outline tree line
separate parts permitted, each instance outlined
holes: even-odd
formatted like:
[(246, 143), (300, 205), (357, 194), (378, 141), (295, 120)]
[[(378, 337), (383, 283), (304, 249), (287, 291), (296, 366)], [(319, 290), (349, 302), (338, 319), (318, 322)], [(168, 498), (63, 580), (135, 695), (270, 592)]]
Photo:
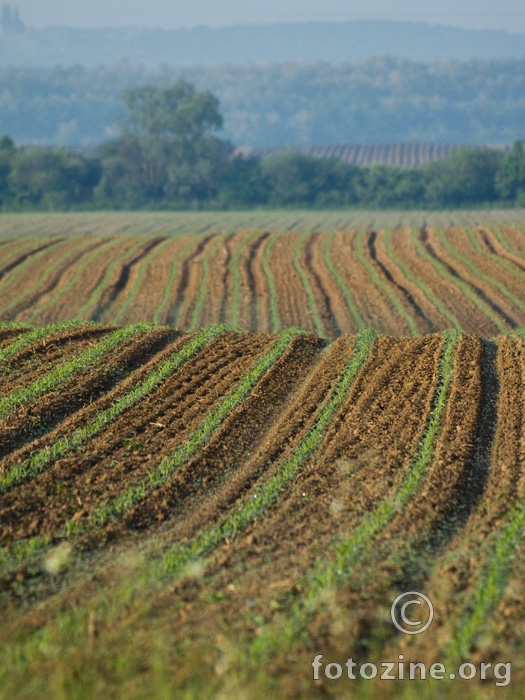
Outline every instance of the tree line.
[(166, 88), (151, 85), (127, 90), (123, 96), (124, 107), (119, 136), (105, 143), (91, 156), (63, 148), (39, 148), (17, 147), (8, 135), (0, 139), (0, 205), (3, 211), (99, 209), (227, 209), (259, 206), (328, 208), (345, 207), (380, 208), (447, 208), (504, 204), (525, 207), (525, 155), (523, 141), (516, 141), (508, 152), (481, 147), (457, 149), (441, 160), (413, 169), (381, 165), (366, 167), (348, 164), (334, 158), (317, 158), (293, 152), (280, 152), (263, 159), (234, 156), (234, 145), (216, 135), (224, 125), (217, 98), (210, 91), (199, 91), (183, 79)]

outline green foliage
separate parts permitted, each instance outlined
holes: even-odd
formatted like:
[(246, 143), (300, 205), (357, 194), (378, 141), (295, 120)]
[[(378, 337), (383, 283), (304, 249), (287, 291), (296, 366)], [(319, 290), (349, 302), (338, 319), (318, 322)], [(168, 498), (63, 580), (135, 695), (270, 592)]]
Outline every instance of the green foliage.
[[(51, 446), (47, 446), (35, 452), (21, 464), (12, 466), (10, 470), (0, 478), (0, 492), (5, 492), (14, 486), (38, 475), (61, 457), (81, 448), (88, 440), (98, 434), (119, 417), (123, 412), (132, 407), (154, 390), (200, 351), (219, 336), (233, 329), (223, 325), (206, 328), (188, 340), (182, 348), (149, 373), (147, 378), (126, 392), (107, 409), (100, 412), (84, 426), (75, 430), (69, 437), (60, 437)], [(24, 347), (30, 342), (50, 334), (57, 326), (52, 326), (30, 332), (13, 343), (13, 346)], [(62, 324), (58, 328), (70, 327)]]
[(520, 140), (514, 142), (511, 151), (505, 154), (500, 167), (499, 171), (496, 176), (496, 189), (498, 193), (503, 200), (514, 201), (521, 206), (525, 206), (525, 157), (524, 142)]

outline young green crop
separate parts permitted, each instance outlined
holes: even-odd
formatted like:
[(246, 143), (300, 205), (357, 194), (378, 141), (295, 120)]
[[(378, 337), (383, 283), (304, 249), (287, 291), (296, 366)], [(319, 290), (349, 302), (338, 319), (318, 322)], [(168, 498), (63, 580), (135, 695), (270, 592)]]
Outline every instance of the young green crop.
[(270, 316), (271, 332), (275, 333), (279, 332), (281, 328), (281, 324), (279, 312), (279, 306), (277, 300), (277, 291), (275, 285), (274, 276), (271, 270), (269, 261), (272, 249), (276, 241), (283, 232), (279, 232), (270, 236), (266, 243), (263, 254), (261, 264), (267, 281), (268, 289), (268, 300)]
[(112, 323), (116, 325), (121, 321), (127, 311), (133, 303), (137, 294), (143, 283), (148, 266), (156, 260), (159, 256), (163, 254), (168, 245), (173, 241), (168, 238), (160, 243), (154, 252), (143, 259), (140, 265), (139, 271), (135, 283), (129, 292), (126, 300), (117, 311), (112, 319)]
[(24, 350), (32, 344), (55, 334), (84, 327), (94, 327), (93, 322), (79, 321), (65, 321), (29, 330), (5, 347), (0, 349), (0, 364), (8, 362), (11, 359), (18, 353)]
[(55, 390), (71, 379), (78, 373), (96, 365), (105, 355), (115, 350), (137, 334), (142, 333), (153, 328), (150, 324), (136, 324), (115, 331), (98, 344), (89, 348), (81, 354), (68, 359), (46, 374), (40, 377), (29, 385), (21, 387), (10, 394), (0, 398), (0, 421), (4, 420), (18, 407), (27, 405), (44, 393)]
[(230, 314), (231, 322), (234, 326), (238, 326), (240, 310), (241, 290), (240, 260), (245, 247), (248, 242), (257, 235), (256, 232), (251, 232), (244, 236), (243, 238), (237, 246), (231, 259), (229, 268), (232, 278), (232, 298), (230, 306)]
[(422, 245), (416, 232), (412, 229), (412, 238), (418, 255), (431, 264), (439, 275), (460, 289), (466, 298), (470, 300), (480, 311), (490, 319), (500, 332), (504, 333), (507, 327), (502, 323), (500, 318), (478, 295), (473, 292), (471, 288), (465, 281), (458, 277), (451, 274), (441, 262), (427, 252)]
[(363, 240), (366, 233), (366, 229), (361, 229), (358, 233), (355, 240), (355, 249), (356, 255), (359, 261), (365, 268), (374, 285), (383, 291), (394, 307), (399, 315), (406, 323), (413, 336), (419, 336), (417, 325), (412, 317), (406, 310), (402, 302), (393, 291), (390, 284), (388, 284), (378, 276), (373, 266), (363, 252)]
[(408, 267), (393, 252), (390, 239), (392, 230), (387, 228), (384, 238), (385, 248), (388, 256), (399, 268), (403, 273), (406, 278), (421, 289), (429, 300), (439, 312), (456, 330), (461, 331), (461, 326), (457, 318), (452, 313), (421, 278), (414, 275)]
[(295, 244), (294, 251), (293, 265), (300, 278), (307, 300), (307, 304), (313, 323), (315, 331), (321, 338), (324, 334), (324, 326), (317, 310), (314, 293), (307, 275), (300, 261), (300, 255), (305, 238), (309, 235), (307, 231), (300, 235)]
[(210, 289), (208, 289), (209, 265), (210, 258), (212, 258), (222, 242), (223, 238), (219, 236), (215, 243), (203, 257), (201, 263), (202, 275), (197, 297), (192, 313), (190, 322), (188, 327), (188, 331), (194, 331), (198, 327), (202, 311), (202, 308), (207, 297), (210, 293)]
[(334, 237), (337, 231), (334, 228), (325, 239), (323, 248), (325, 265), (334, 278), (341, 292), (355, 324), (359, 330), (365, 328), (366, 325), (358, 310), (352, 293), (342, 276), (340, 272), (333, 263), (331, 257), (331, 245)]
[(82, 447), (87, 441), (103, 431), (125, 411), (134, 406), (157, 388), (184, 365), (190, 359), (221, 335), (235, 330), (225, 325), (208, 327), (190, 338), (183, 347), (149, 373), (147, 377), (112, 403), (108, 409), (99, 412), (96, 416), (70, 435), (59, 438), (55, 443), (40, 450), (18, 465), (13, 465), (0, 479), (0, 493), (37, 476), (57, 460)]
[(38, 306), (28, 318), (28, 323), (34, 323), (39, 316), (48, 309), (52, 307), (72, 289), (88, 266), (92, 264), (97, 258), (103, 255), (107, 255), (111, 249), (120, 243), (120, 239), (114, 239), (99, 247), (98, 247), (88, 255), (84, 261), (75, 267), (75, 273), (67, 284), (57, 289), (57, 290), (44, 305)]
[(160, 323), (166, 308), (169, 303), (173, 287), (178, 274), (179, 264), (181, 260), (185, 257), (191, 248), (195, 245), (195, 241), (198, 237), (193, 235), (186, 246), (178, 253), (173, 258), (171, 264), (169, 277), (166, 284), (162, 300), (153, 315), (153, 323)]
[(112, 277), (115, 270), (118, 266), (123, 264), (125, 260), (133, 255), (140, 247), (144, 245), (144, 239), (139, 237), (139, 240), (126, 249), (122, 254), (110, 262), (102, 278), (96, 286), (87, 300), (79, 310), (76, 315), (77, 319), (90, 315), (92, 309), (106, 289)]
[[(514, 304), (518, 308), (523, 312), (525, 309), (525, 304), (519, 299), (503, 284), (498, 280), (486, 274), (475, 265), (471, 260), (454, 249), (447, 240), (443, 227), (438, 227), (439, 240), (449, 255), (455, 258), (469, 269), (476, 278), (483, 280), (497, 289), (500, 293)], [(525, 284), (525, 276), (521, 275), (521, 277)], [(492, 257), (498, 259), (496, 255)], [(469, 240), (472, 240), (471, 235)]]
[(191, 561), (208, 555), (228, 538), (245, 530), (249, 524), (273, 506), (307, 462), (321, 448), (325, 433), (346, 400), (357, 375), (366, 362), (373, 344), (377, 336), (377, 332), (364, 328), (357, 337), (352, 357), (321, 406), (312, 426), (301, 440), (290, 457), (281, 461), (275, 475), (256, 488), (252, 496), (220, 523), (197, 535), (191, 544), (168, 554), (164, 560), (163, 569), (172, 573), (179, 572)]
[(439, 363), (439, 377), (432, 408), (427, 424), (417, 448), (417, 454), (408, 469), (403, 482), (392, 497), (382, 501), (362, 519), (358, 525), (346, 536), (342, 537), (333, 550), (333, 555), (327, 563), (326, 556), (314, 567), (303, 587), (305, 591), (304, 595), (293, 607), (290, 614), (279, 628), (269, 625), (253, 642), (250, 651), (251, 660), (259, 661), (263, 657), (275, 653), (278, 649), (282, 651), (291, 646), (300, 635), (316, 606), (316, 602), (320, 591), (329, 587), (343, 584), (351, 574), (353, 568), (363, 556), (373, 541), (385, 527), (405, 506), (413, 495), (419, 490), (432, 463), (452, 382), (455, 352), (459, 337), (458, 331), (448, 330), (443, 332), (444, 342)]

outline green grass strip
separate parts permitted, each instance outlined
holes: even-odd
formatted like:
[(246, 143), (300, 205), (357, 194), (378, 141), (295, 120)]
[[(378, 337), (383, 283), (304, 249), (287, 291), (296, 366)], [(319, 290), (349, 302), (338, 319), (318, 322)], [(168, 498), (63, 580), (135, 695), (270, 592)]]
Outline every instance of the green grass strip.
[(112, 320), (113, 324), (117, 325), (129, 308), (133, 303), (136, 296), (143, 283), (148, 266), (152, 263), (163, 253), (166, 248), (172, 241), (172, 239), (167, 239), (160, 243), (154, 252), (143, 259), (140, 266), (136, 281), (129, 293), (127, 299), (117, 311)]
[[(497, 288), (500, 293), (509, 300), (522, 311), (525, 311), (525, 304), (520, 301), (507, 287), (497, 280), (486, 274), (476, 266), (473, 262), (453, 248), (447, 240), (443, 227), (438, 227), (439, 240), (447, 252), (454, 257), (469, 269), (476, 277), (485, 281)], [(472, 233), (468, 231), (469, 237), (472, 243)], [(481, 249), (478, 243), (478, 251), (485, 255)], [(525, 282), (525, 275), (519, 275), (524, 280)], [(499, 261), (497, 255), (492, 257)], [(475, 248), (477, 243), (473, 243)]]
[(453, 284), (461, 290), (466, 298), (470, 300), (479, 310), (491, 320), (501, 333), (505, 333), (507, 329), (501, 321), (500, 317), (479, 297), (473, 292), (468, 284), (459, 277), (449, 273), (445, 266), (439, 261), (427, 252), (418, 237), (417, 231), (412, 228), (412, 237), (417, 253), (424, 259), (431, 264), (439, 275)]
[(239, 323), (241, 288), (240, 261), (242, 254), (246, 245), (257, 233), (252, 231), (245, 236), (237, 246), (231, 259), (229, 267), (232, 277), (232, 301), (230, 306), (231, 314), (231, 322), (235, 327)]
[(198, 296), (193, 310), (188, 330), (190, 332), (194, 331), (198, 327), (204, 303), (211, 290), (208, 289), (209, 265), (209, 260), (216, 252), (223, 240), (222, 236), (220, 235), (215, 243), (203, 257), (201, 262), (202, 272), (202, 276), (199, 288)]
[(312, 458), (322, 445), (326, 431), (333, 421), (335, 415), (340, 410), (357, 375), (367, 360), (374, 341), (378, 335), (376, 331), (365, 329), (358, 334), (351, 359), (323, 403), (313, 425), (299, 443), (292, 456), (280, 462), (278, 473), (256, 489), (251, 498), (222, 522), (197, 535), (191, 544), (166, 555), (163, 566), (165, 571), (179, 572), (191, 561), (209, 554), (225, 540), (245, 530), (249, 524), (273, 506), (308, 460)]
[(361, 316), (355, 303), (353, 294), (343, 278), (340, 272), (333, 263), (331, 257), (331, 245), (337, 230), (334, 228), (326, 238), (323, 249), (325, 265), (334, 278), (345, 300), (347, 306), (358, 329), (362, 329), (366, 327), (365, 322)]
[(79, 279), (82, 274), (89, 265), (100, 255), (107, 254), (110, 249), (120, 243), (120, 239), (115, 239), (104, 245), (95, 249), (81, 264), (75, 267), (75, 273), (69, 282), (61, 288), (58, 289), (47, 302), (34, 310), (28, 320), (29, 323), (34, 323), (37, 318), (45, 311), (52, 306), (61, 298), (70, 291)]
[(106, 269), (104, 276), (94, 289), (86, 302), (76, 314), (77, 319), (84, 317), (88, 315), (88, 311), (95, 305), (100, 296), (106, 289), (116, 268), (123, 263), (129, 257), (133, 255), (138, 248), (144, 244), (144, 239), (141, 238), (127, 249), (110, 263)]
[(119, 347), (128, 340), (138, 334), (153, 328), (150, 324), (141, 324), (128, 326), (117, 330), (96, 345), (89, 348), (81, 354), (68, 359), (63, 362), (55, 368), (27, 386), (21, 387), (10, 394), (0, 398), (0, 420), (4, 420), (18, 407), (27, 405), (43, 394), (57, 389), (72, 378), (78, 373), (92, 367), (97, 363), (107, 354)]
[(270, 625), (252, 644), (250, 655), (254, 660), (292, 645), (298, 638), (306, 623), (308, 617), (315, 609), (320, 591), (329, 587), (343, 584), (348, 579), (352, 569), (369, 549), (373, 540), (397, 514), (402, 511), (410, 499), (419, 489), (434, 459), (435, 449), (442, 423), (442, 418), (448, 400), (453, 377), (454, 358), (460, 334), (455, 330), (447, 330), (443, 332), (444, 342), (439, 363), (439, 377), (433, 404), (426, 428), (419, 443), (416, 456), (409, 468), (402, 484), (392, 498), (381, 502), (367, 515), (348, 537), (341, 539), (335, 547), (333, 560), (326, 563), (326, 556), (315, 568), (308, 578), (305, 595), (292, 609), (291, 614), (287, 619), (285, 628), (277, 630)]
[[(218, 406), (207, 415), (203, 423), (169, 457), (165, 457), (141, 482), (125, 490), (120, 496), (96, 509), (91, 515), (92, 524), (101, 525), (126, 513), (150, 493), (168, 482), (176, 471), (192, 459), (217, 432), (226, 418), (245, 401), (257, 384), (268, 371), (283, 355), (294, 338), (304, 332), (299, 329), (291, 328), (282, 333), (268, 352), (254, 363), (247, 375), (242, 378), (232, 393), (227, 396)], [(68, 525), (66, 531), (74, 524)]]
[[(34, 292), (40, 289), (41, 285), (45, 282), (46, 278), (52, 274), (55, 267), (60, 265), (76, 252), (77, 249), (86, 245), (85, 240), (74, 248), (67, 251), (56, 260), (51, 261), (51, 267), (45, 266), (40, 268), (42, 271), (31, 285), (22, 288), (19, 294), (1, 308), (2, 314), (7, 314), (21, 302), (28, 297)], [(15, 268), (16, 272), (15, 276), (8, 280), (15, 280), (19, 273), (29, 264), (35, 260), (34, 256), (33, 255), (17, 268)], [(43, 254), (49, 252), (51, 248), (55, 248), (59, 249), (68, 245), (71, 241), (65, 240), (46, 248), (39, 253)]]
[(50, 446), (44, 448), (33, 454), (21, 464), (13, 466), (0, 480), (0, 492), (5, 492), (11, 488), (39, 475), (58, 459), (82, 447), (87, 441), (103, 431), (125, 411), (138, 403), (176, 372), (190, 359), (222, 334), (234, 330), (226, 325), (208, 327), (194, 336), (178, 351), (149, 373), (146, 379), (139, 383), (129, 391), (116, 400), (108, 409), (101, 411), (83, 427), (76, 430), (69, 436), (60, 438)]
[(363, 241), (364, 237), (367, 232), (365, 229), (360, 229), (355, 240), (355, 249), (356, 255), (359, 261), (365, 268), (374, 285), (383, 291), (394, 307), (399, 315), (407, 324), (412, 335), (415, 336), (420, 336), (415, 320), (406, 310), (402, 302), (393, 291), (390, 285), (380, 278), (376, 272), (374, 267), (363, 253)]
[[(13, 246), (9, 247), (7, 253), (4, 253), (2, 259), (2, 264), (8, 267), (17, 257), (22, 256), (28, 252), (33, 248), (37, 247), (39, 243), (41, 243), (42, 239), (31, 239), (24, 241), (17, 241)], [(0, 280), (3, 279), (4, 275), (1, 268), (0, 271)], [(4, 273), (8, 275), (11, 271)]]
[(178, 273), (179, 263), (187, 254), (194, 245), (198, 236), (192, 236), (192, 237), (188, 244), (178, 253), (173, 257), (170, 270), (170, 274), (165, 288), (163, 297), (161, 302), (155, 311), (153, 318), (154, 323), (160, 323), (170, 299), (173, 287)]
[[(0, 351), (0, 364), (7, 362), (20, 352), (35, 342), (42, 340), (51, 335), (57, 334), (64, 331), (72, 330), (84, 327), (94, 327), (93, 322), (79, 321), (65, 321), (29, 330)], [(14, 322), (2, 322), (10, 324)], [(14, 327), (9, 324), (8, 328)]]
[[(504, 247), (507, 252), (516, 257), (523, 258), (523, 253), (519, 250), (515, 248), (509, 243), (500, 230), (497, 226), (490, 226), (492, 227), (487, 227), (495, 236), (500, 244)], [(516, 227), (520, 232), (524, 233), (522, 227)]]
[(315, 301), (315, 296), (307, 275), (300, 261), (300, 254), (305, 238), (310, 235), (308, 231), (304, 231), (299, 237), (294, 247), (294, 253), (293, 264), (295, 269), (299, 276), (307, 298), (307, 303), (314, 326), (316, 334), (321, 337), (324, 335), (325, 330), (321, 319), (318, 313)]
[(262, 268), (266, 278), (268, 287), (268, 300), (270, 316), (271, 332), (276, 333), (281, 330), (281, 324), (276, 286), (275, 285), (274, 276), (269, 263), (272, 248), (279, 237), (283, 232), (281, 232), (271, 235), (267, 241), (264, 250), (262, 260)]
[(391, 244), (391, 237), (392, 229), (386, 229), (384, 237), (385, 248), (388, 256), (400, 269), (406, 278), (422, 290), (425, 295), (443, 317), (447, 319), (453, 328), (459, 331), (463, 330), (457, 318), (449, 311), (438, 297), (434, 293), (423, 280), (413, 274), (406, 264), (405, 265), (393, 251)]
[(473, 232), (471, 228), (465, 228), (470, 242), (477, 252), (484, 256), (489, 258), (515, 277), (524, 282), (525, 282), (525, 274), (514, 267), (500, 256), (492, 253), (482, 247)]

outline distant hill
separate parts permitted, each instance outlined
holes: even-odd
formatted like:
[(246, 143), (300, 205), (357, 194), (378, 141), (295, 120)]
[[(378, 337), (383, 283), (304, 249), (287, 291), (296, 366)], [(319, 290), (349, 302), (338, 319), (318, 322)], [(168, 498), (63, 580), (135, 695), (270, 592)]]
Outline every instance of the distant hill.
[(224, 121), (223, 137), (231, 140), (236, 146), (271, 147), (335, 144), (462, 144), (466, 145), (507, 144), (525, 136), (525, 59), (435, 63), (430, 65), (392, 58), (375, 58), (359, 64), (334, 65), (327, 63), (261, 66), (250, 64), (215, 67), (167, 67), (155, 70), (122, 64), (109, 68), (86, 69), (78, 66), (66, 69), (42, 70), (0, 69), (0, 135), (9, 134), (19, 144), (80, 146), (91, 148), (115, 135), (119, 111), (119, 97), (124, 89), (150, 83), (168, 85), (181, 76), (201, 90), (211, 90), (219, 99)]
[(336, 63), (353, 63), (377, 56), (390, 55), (427, 63), (449, 58), (462, 61), (478, 58), (517, 58), (525, 56), (525, 35), (496, 31), (467, 30), (419, 23), (384, 21), (361, 21), (337, 23), (309, 23), (238, 26), (215, 29), (200, 27), (187, 30), (144, 30), (128, 28), (112, 28), (95, 30), (60, 27), (36, 30), (22, 26), (15, 32), (17, 17), (4, 21), (4, 30), (0, 36), (0, 67), (49, 68), (58, 65), (64, 66), (81, 65), (88, 67), (114, 64), (124, 60), (151, 68), (163, 63), (182, 66), (193, 65), (214, 66), (238, 62), (273, 63), (304, 61), (311, 63), (320, 60)]

